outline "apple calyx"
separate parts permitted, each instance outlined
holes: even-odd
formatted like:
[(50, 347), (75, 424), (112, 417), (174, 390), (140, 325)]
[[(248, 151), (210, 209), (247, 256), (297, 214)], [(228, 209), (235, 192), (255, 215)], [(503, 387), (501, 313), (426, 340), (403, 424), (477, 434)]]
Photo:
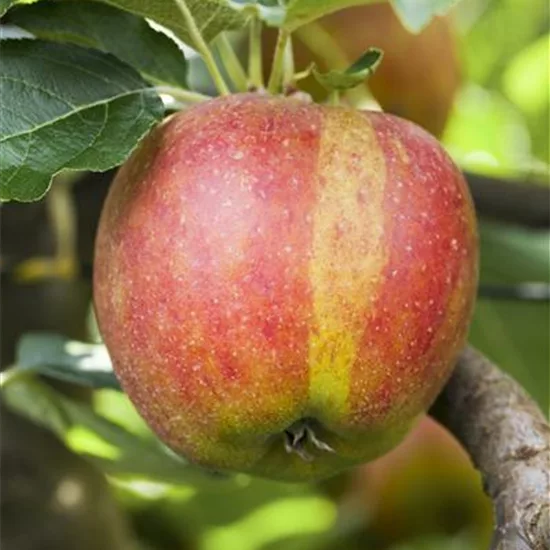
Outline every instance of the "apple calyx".
[(287, 453), (296, 453), (300, 458), (306, 462), (311, 462), (316, 458), (307, 449), (308, 446), (312, 446), (318, 450), (334, 453), (336, 451), (326, 443), (317, 437), (314, 430), (313, 425), (315, 421), (306, 418), (298, 421), (284, 431), (285, 440), (284, 445)]

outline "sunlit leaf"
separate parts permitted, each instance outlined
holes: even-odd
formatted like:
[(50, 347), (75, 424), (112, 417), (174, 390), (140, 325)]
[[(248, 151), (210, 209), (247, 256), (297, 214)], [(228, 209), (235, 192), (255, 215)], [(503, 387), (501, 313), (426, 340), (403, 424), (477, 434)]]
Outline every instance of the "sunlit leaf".
[(195, 485), (201, 487), (223, 487), (224, 482), (229, 486), (233, 483), (232, 479), (213, 475), (206, 471), (193, 466), (167, 449), (155, 438), (144, 438), (130, 432), (100, 415), (88, 404), (77, 402), (66, 397), (36, 379), (18, 378), (1, 387), (4, 404), (44, 427), (54, 431), (72, 449), (85, 457), (109, 475), (120, 476), (126, 479), (143, 479), (170, 483)]
[(8, 9), (16, 3), (16, 0), (0, 0), (0, 16), (4, 14)]
[(2, 400), (4, 404), (28, 418), (37, 424), (52, 431), (62, 439), (72, 424), (71, 420), (64, 409), (61, 402), (57, 399), (57, 395), (54, 391), (38, 381), (31, 379), (22, 381), (14, 381), (5, 385), (2, 389)]
[[(258, 16), (270, 25), (285, 28), (292, 31), (305, 24), (333, 12), (350, 7), (369, 4), (379, 2), (380, 0), (244, 0), (228, 0), (233, 7), (238, 10), (250, 10), (254, 8)], [(424, 28), (434, 16), (446, 13), (458, 0), (390, 0), (395, 9), (405, 26), (414, 32), (418, 32)]]
[(119, 391), (108, 389), (104, 389), (95, 391), (93, 396), (94, 404), (94, 408), (99, 414), (112, 422), (121, 426), (130, 432), (141, 437), (150, 438), (155, 437), (145, 422), (136, 410), (125, 393)]
[[(543, 29), (547, 32), (548, 18), (548, 0), (528, 0), (528, 8), (525, 0), (508, 0), (506, 1), (489, 1), (477, 6), (477, 13), (481, 15), (468, 30), (467, 36), (462, 42), (463, 58), (468, 77), (472, 81), (487, 87), (494, 88), (500, 87), (502, 71), (513, 58), (527, 45), (540, 36)], [(463, 2), (458, 4), (457, 9), (474, 4), (470, 2)], [(501, 32), (505, 28), (509, 32)]]
[(283, 27), (292, 31), (301, 26), (309, 22), (335, 11), (356, 5), (373, 3), (379, 0), (284, 0), (280, 1), (276, 0), (228, 0), (236, 10), (253, 11), (264, 21), (269, 25), (277, 27)]
[(84, 385), (101, 388), (119, 388), (118, 382), (114, 374), (108, 353), (104, 345), (96, 344), (88, 344), (70, 340), (62, 336), (48, 333), (31, 333), (23, 336), (18, 344), (16, 360), (19, 369), (30, 370), (56, 378)]
[(392, 3), (402, 22), (408, 29), (414, 32), (420, 32), (430, 21), (434, 16), (445, 14), (459, 0), (392, 0)]
[(0, 40), (17, 39), (24, 39), (29, 38), (31, 39), (35, 37), (32, 34), (25, 30), (21, 28), (14, 25), (8, 24), (0, 24)]
[(512, 175), (530, 171), (531, 158), (530, 149), (530, 138), (524, 119), (519, 111), (497, 92), (491, 92), (475, 86), (469, 86), (461, 91), (457, 99), (443, 137), (443, 142), (455, 160), (462, 168), (490, 175)]
[(522, 109), (526, 113), (532, 115), (538, 113), (543, 114), (550, 102), (550, 63), (549, 59), (550, 45), (550, 34), (547, 34), (517, 54), (511, 61), (503, 75), (503, 89), (509, 99)]
[(374, 0), (287, 0), (285, 8), (284, 22), (283, 26), (290, 30), (294, 30), (299, 27), (322, 16), (341, 9), (352, 6), (373, 3)]
[(68, 447), (79, 453), (84, 453), (106, 459), (115, 460), (120, 457), (120, 452), (118, 448), (104, 440), (95, 432), (82, 426), (75, 426), (66, 431), (65, 440), (68, 445)]
[(17, 4), (31, 4), (37, 1), (38, 0), (0, 0), (0, 16), (4, 15), (11, 7)]
[(203, 550), (217, 550), (221, 548), (238, 548), (242, 550), (255, 550), (296, 535), (311, 534), (328, 531), (336, 519), (336, 505), (328, 499), (318, 496), (296, 496), (276, 500), (257, 508), (249, 514), (233, 524), (217, 529), (209, 529), (203, 540)]

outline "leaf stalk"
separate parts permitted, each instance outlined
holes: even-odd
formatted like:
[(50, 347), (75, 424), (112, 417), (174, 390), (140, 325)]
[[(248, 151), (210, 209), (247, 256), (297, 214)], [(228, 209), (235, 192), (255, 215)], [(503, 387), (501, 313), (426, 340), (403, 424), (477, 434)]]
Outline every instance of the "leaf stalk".
[(211, 96), (188, 90), (181, 88), (170, 86), (156, 86), (155, 91), (159, 94), (164, 94), (172, 96), (176, 100), (180, 101), (184, 103), (198, 103), (212, 99), (214, 99)]
[(248, 68), (250, 84), (256, 89), (260, 89), (264, 87), (263, 74), (262, 49), (262, 22), (258, 17), (254, 16), (250, 21), (249, 36), (249, 63)]
[(175, 0), (176, 4), (183, 16), (187, 25), (193, 44), (195, 48), (201, 56), (209, 72), (220, 95), (229, 95), (230, 91), (216, 63), (212, 53), (208, 45), (204, 39), (189, 8), (184, 0)]
[(284, 65), (288, 41), (290, 37), (290, 32), (284, 28), (280, 28), (273, 60), (270, 78), (268, 84), (268, 92), (275, 95), (280, 89), (284, 72)]
[(226, 34), (227, 33), (221, 33), (216, 42), (218, 53), (228, 74), (236, 89), (241, 92), (247, 91), (248, 87), (248, 78), (245, 71), (242, 66), (240, 61), (235, 52)]

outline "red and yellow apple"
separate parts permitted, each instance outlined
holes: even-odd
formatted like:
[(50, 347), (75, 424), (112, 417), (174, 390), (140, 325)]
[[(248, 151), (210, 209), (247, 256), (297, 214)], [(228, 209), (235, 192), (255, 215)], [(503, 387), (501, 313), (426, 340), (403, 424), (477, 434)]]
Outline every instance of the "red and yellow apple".
[(474, 209), (463, 177), (436, 140), (418, 126), (390, 115), (307, 103), (298, 99), (252, 94), (237, 94), (199, 104), (170, 117), (151, 132), (117, 174), (103, 209), (96, 244), (94, 282), (95, 304), (99, 325), (124, 390), (160, 438), (178, 453), (209, 469), (244, 472), (289, 481), (318, 479), (384, 454), (399, 442), (440, 391), (465, 340), (477, 283), (477, 241)]
[[(356, 60), (370, 47), (378, 47), (384, 51), (384, 59), (366, 84), (383, 110), (416, 122), (436, 136), (441, 136), (461, 81), (461, 72), (456, 38), (451, 16), (436, 17), (418, 35), (405, 28), (388, 2), (383, 2), (340, 10), (300, 29), (293, 38), (295, 59), (298, 69), (304, 69), (313, 61), (325, 70), (337, 68), (342, 69)], [(267, 30), (264, 40), (264, 66), (269, 73), (277, 32), (273, 30)], [(319, 101), (328, 94), (310, 77), (301, 86)], [(334, 44), (326, 44), (316, 31), (319, 27), (331, 36)], [(339, 48), (341, 55), (335, 55), (335, 47)]]

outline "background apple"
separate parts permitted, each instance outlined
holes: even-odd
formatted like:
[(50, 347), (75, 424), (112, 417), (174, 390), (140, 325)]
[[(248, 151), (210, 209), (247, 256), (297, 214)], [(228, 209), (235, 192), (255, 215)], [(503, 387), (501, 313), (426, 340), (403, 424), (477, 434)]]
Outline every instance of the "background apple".
[[(379, 3), (340, 10), (300, 29), (293, 40), (297, 69), (304, 69), (313, 61), (323, 69), (344, 68), (342, 62), (350, 64), (358, 58), (370, 47), (380, 47), (384, 52), (384, 59), (374, 74), (363, 87), (367, 86), (384, 111), (402, 116), (419, 124), (436, 136), (441, 136), (461, 80), (461, 73), (456, 41), (451, 17), (436, 17), (420, 34), (413, 34), (404, 27), (389, 3)], [(269, 28), (264, 34), (264, 66), (266, 79), (269, 74), (277, 32)], [(328, 94), (312, 76), (298, 85), (318, 100), (323, 100)], [(324, 44), (315, 31), (319, 27), (331, 36), (334, 44)], [(336, 46), (341, 50), (341, 56), (335, 55)]]
[(356, 488), (354, 495), (362, 504), (369, 530), (382, 540), (396, 542), (436, 533), (451, 535), (468, 529), (472, 534), (473, 550), (483, 550), (488, 548), (492, 535), (493, 511), (491, 501), (483, 491), (480, 474), (473, 467), (467, 454), (454, 437), (431, 418), (426, 417), (395, 450), (377, 460), (353, 471), (351, 486)]

